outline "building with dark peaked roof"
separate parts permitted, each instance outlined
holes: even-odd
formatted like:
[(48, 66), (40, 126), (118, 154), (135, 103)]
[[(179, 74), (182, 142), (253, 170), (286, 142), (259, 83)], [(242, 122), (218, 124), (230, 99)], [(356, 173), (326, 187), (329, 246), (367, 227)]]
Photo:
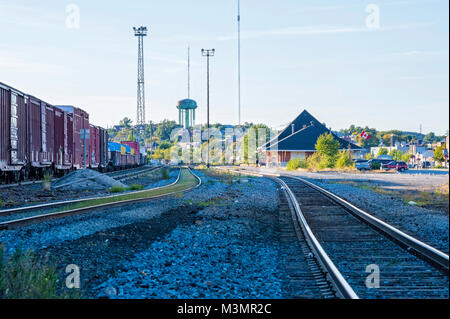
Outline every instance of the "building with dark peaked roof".
[(340, 150), (350, 150), (354, 152), (364, 151), (360, 147), (337, 136), (324, 125), (311, 115), (308, 111), (305, 110), (295, 119), (274, 139), (265, 145), (267, 164), (276, 164), (284, 166), (292, 159), (305, 159), (316, 152), (315, 146), (318, 138), (325, 133), (331, 133), (340, 144)]

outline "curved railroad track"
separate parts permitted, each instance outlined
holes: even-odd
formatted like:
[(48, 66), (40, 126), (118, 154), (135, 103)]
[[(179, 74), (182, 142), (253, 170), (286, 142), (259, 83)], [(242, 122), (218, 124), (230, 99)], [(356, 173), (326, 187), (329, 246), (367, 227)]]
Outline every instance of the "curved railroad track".
[[(173, 195), (190, 191), (201, 186), (201, 178), (194, 174), (190, 168), (180, 168), (178, 176), (174, 183), (164, 186), (141, 191), (132, 192), (124, 194), (86, 199), (47, 204), (21, 208), (20, 212), (36, 211), (36, 214), (28, 217), (0, 222), (0, 230), (11, 229), (64, 217), (93, 211), (95, 210), (109, 208), (137, 203), (149, 201), (166, 197)], [(13, 210), (0, 211), (0, 215), (9, 215), (18, 213), (19, 209), (11, 209)]]
[[(0, 210), (0, 216), (5, 216), (25, 212), (29, 212), (38, 210), (49, 209), (55, 208), (88, 200), (108, 197), (107, 195), (102, 197), (89, 197), (77, 200), (61, 201), (42, 204), (30, 206), (25, 206), (8, 209), (4, 210)], [(146, 169), (142, 169), (136, 172), (134, 168), (127, 172), (123, 172), (117, 177), (113, 177), (117, 180), (124, 181), (128, 179), (133, 178), (162, 168), (165, 166), (159, 166), (155, 167), (151, 167)]]
[[(263, 174), (242, 170), (232, 170), (238, 173), (272, 178), (287, 192), (305, 233), (305, 237), (327, 275), (328, 282), (334, 286), (341, 297), (350, 298), (449, 298), (448, 255), (424, 243), (367, 213), (334, 194), (298, 177)], [(373, 275), (378, 274), (379, 281)]]
[[(141, 167), (127, 169), (123, 170), (104, 173), (105, 175), (109, 176), (118, 180), (126, 180), (148, 172), (154, 170), (155, 170), (160, 168), (164, 166), (151, 167), (145, 168), (148, 166), (139, 166)], [(8, 184), (0, 184), (0, 189), (5, 189), (12, 188), (20, 186), (30, 186), (43, 183), (43, 180), (30, 180), (30, 181)], [(59, 178), (52, 179), (53, 182), (59, 180)]]

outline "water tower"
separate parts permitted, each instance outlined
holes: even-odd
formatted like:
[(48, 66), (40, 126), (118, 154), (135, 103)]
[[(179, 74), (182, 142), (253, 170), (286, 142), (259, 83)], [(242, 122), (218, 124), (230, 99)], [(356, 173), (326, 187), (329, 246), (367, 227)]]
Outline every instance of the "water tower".
[(195, 111), (197, 108), (197, 102), (191, 99), (185, 99), (178, 102), (177, 108), (179, 111), (179, 125), (186, 129), (189, 128), (193, 127), (195, 124)]
[(188, 52), (187, 69), (188, 67), (187, 73), (188, 77), (187, 82), (188, 86), (187, 88), (188, 98), (182, 100), (178, 102), (177, 108), (179, 111), (179, 125), (186, 129), (193, 127), (195, 124), (195, 111), (197, 108), (197, 101), (190, 99), (190, 48), (188, 45)]

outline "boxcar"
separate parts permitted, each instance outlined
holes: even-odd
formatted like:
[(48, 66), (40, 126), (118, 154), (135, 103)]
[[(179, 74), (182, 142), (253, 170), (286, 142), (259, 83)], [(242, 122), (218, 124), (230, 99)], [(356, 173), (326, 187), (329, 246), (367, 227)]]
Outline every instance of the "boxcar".
[(27, 161), (27, 121), (26, 96), (21, 92), (10, 87), (0, 83), (0, 172), (7, 177), (15, 180), (19, 180), (21, 174), (25, 173), (23, 169)]
[(89, 123), (89, 114), (82, 110), (73, 106), (67, 105), (58, 105), (56, 107), (72, 115), (73, 117), (73, 128), (72, 132), (73, 136), (73, 167), (77, 169), (88, 167), (91, 162), (91, 157), (89, 149), (90, 141), (86, 139), (86, 164), (84, 161), (84, 140), (81, 139), (80, 130), (85, 129), (90, 130)]

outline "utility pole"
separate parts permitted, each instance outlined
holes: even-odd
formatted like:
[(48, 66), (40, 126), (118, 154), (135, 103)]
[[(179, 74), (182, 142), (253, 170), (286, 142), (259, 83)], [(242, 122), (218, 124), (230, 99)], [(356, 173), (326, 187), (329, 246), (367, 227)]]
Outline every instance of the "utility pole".
[(238, 15), (237, 19), (238, 23), (238, 121), (239, 127), (241, 124), (241, 44), (240, 23), (240, 0), (238, 0)]
[(147, 27), (142, 26), (140, 27), (133, 27), (134, 32), (136, 37), (138, 37), (138, 67), (137, 90), (137, 120), (136, 124), (139, 129), (139, 139), (140, 144), (143, 144), (141, 140), (143, 127), (145, 124), (145, 99), (144, 62), (144, 58), (143, 37), (147, 36)]
[(210, 117), (209, 113), (210, 93), (210, 86), (209, 82), (210, 82), (209, 61), (210, 57), (213, 57), (215, 53), (215, 49), (208, 50), (202, 49), (202, 56), (206, 56), (207, 58), (207, 140), (207, 166), (209, 169), (210, 165), (210, 159), (209, 161), (210, 153), (210, 121), (209, 123)]

